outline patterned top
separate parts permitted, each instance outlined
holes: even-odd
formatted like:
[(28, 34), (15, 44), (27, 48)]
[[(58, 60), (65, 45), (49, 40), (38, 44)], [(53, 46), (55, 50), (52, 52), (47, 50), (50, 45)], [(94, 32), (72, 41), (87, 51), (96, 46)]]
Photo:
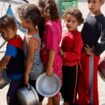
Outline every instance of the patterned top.
[[(36, 80), (39, 75), (43, 72), (43, 66), (40, 56), (40, 45), (36, 51), (35, 51), (33, 63), (32, 68), (30, 74), (30, 79), (32, 80)], [(24, 39), (24, 43), (23, 48), (24, 48), (25, 58), (27, 57), (27, 51), (26, 44), (26, 40), (27, 34)], [(39, 34), (35, 34), (35, 35), (29, 37), (33, 37), (35, 40), (39, 41), (40, 44), (41, 42), (41, 40)]]

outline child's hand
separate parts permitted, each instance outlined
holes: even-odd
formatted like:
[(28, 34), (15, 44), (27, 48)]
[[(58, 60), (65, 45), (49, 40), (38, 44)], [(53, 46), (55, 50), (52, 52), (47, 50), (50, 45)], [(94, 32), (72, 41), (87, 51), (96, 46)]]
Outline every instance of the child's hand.
[(59, 52), (62, 57), (64, 53), (62, 49), (62, 48), (59, 48)]
[(24, 80), (24, 84), (28, 84), (29, 82), (29, 74), (25, 74)]
[(51, 69), (47, 69), (46, 72), (47, 76), (52, 76), (53, 74), (53, 70)]
[(92, 54), (93, 56), (93, 48), (90, 48), (89, 45), (86, 44), (84, 48), (85, 51), (87, 55), (91, 56)]

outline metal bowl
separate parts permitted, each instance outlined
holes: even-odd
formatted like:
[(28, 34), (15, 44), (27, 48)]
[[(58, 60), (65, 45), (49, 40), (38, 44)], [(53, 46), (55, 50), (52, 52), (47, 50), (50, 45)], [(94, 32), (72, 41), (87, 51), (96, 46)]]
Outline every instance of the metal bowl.
[(61, 87), (61, 82), (59, 78), (56, 74), (54, 74), (51, 76), (50, 77), (45, 74), (47, 73), (44, 73), (42, 74), (37, 78), (36, 83), (36, 89), (40, 95), (41, 94), (43, 96), (50, 97), (55, 96), (59, 91)]
[(3, 71), (0, 71), (0, 89), (4, 88), (10, 81), (9, 78), (8, 78), (5, 70), (1, 70)]

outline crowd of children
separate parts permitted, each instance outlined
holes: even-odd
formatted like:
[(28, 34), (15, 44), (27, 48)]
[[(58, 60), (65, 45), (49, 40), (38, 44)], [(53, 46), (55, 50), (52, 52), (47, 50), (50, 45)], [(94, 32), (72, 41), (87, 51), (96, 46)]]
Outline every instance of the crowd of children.
[[(25, 84), (31, 84), (36, 89), (35, 85), (37, 77), (44, 72), (50, 77), (54, 73), (60, 78), (62, 86), (60, 91), (55, 96), (48, 98), (48, 102), (47, 105), (60, 105), (60, 92), (64, 100), (64, 105), (99, 105), (98, 92), (98, 84), (97, 77), (99, 56), (105, 49), (105, 18), (101, 11), (101, 7), (105, 0), (87, 0), (88, 6), (90, 11), (87, 17), (84, 22), (81, 11), (78, 9), (68, 9), (64, 14), (64, 20), (66, 28), (65, 32), (62, 33), (63, 28), (55, 0), (39, 0), (39, 7), (33, 4), (25, 4), (20, 6), (17, 11), (20, 21), (21, 25), (29, 31), (27, 33), (22, 41), (21, 37), (17, 33), (17, 28), (16, 23), (13, 17), (6, 15), (0, 18), (0, 33), (3, 39), (7, 41), (7, 45), (5, 54), (0, 61), (0, 70), (6, 70), (8, 78), (11, 79), (9, 89), (7, 95), (7, 101), (8, 105), (19, 105), (19, 103), (16, 94), (18, 89)], [(42, 102), (45, 96), (41, 96), (38, 92), (39, 100), (39, 104), (37, 105), (42, 105)], [(82, 24), (84, 24), (81, 32), (78, 31), (78, 26)], [(100, 38), (100, 43), (99, 41)]]

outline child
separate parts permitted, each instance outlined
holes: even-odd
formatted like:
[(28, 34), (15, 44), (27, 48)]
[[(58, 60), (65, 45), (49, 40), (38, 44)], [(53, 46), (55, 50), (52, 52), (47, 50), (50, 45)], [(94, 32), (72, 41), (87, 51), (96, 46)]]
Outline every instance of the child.
[(18, 104), (16, 93), (17, 95), (17, 89), (21, 87), (23, 85), (24, 71), (24, 55), (22, 47), (22, 40), (19, 35), (16, 34), (17, 30), (16, 24), (14, 19), (11, 17), (7, 15), (6, 15), (0, 18), (0, 31), (1, 35), (3, 38), (3, 39), (7, 41), (7, 45), (5, 54), (1, 60), (0, 63), (0, 70), (3, 70), (5, 67), (5, 69), (7, 73), (8, 78), (12, 81), (10, 81), (10, 85), (7, 95), (7, 101), (8, 105), (19, 105), (19, 102)]
[[(44, 16), (43, 14), (45, 21), (45, 30), (42, 40), (42, 48), (41, 52), (42, 50), (41, 56), (42, 54), (42, 60), (43, 60), (46, 71), (46, 74), (49, 76), (51, 76), (53, 72), (59, 76), (61, 79), (61, 76), (62, 72), (61, 74), (62, 69), (61, 71), (62, 65), (62, 60), (60, 56), (58, 54), (59, 50), (59, 46), (61, 38), (62, 32), (61, 22), (59, 18), (57, 7), (56, 2), (55, 4), (55, 0), (47, 0), (42, 2), (45, 4), (43, 8), (44, 12), (43, 10), (44, 14), (43, 12)], [(51, 104), (55, 105), (59, 105), (60, 100), (60, 96), (58, 93), (56, 96), (49, 98), (48, 105), (52, 105)], [(50, 102), (52, 101), (53, 103)]]
[[(90, 11), (90, 12), (87, 17), (84, 24), (82, 31), (82, 36), (84, 45), (82, 53), (81, 63), (82, 67), (82, 72), (80, 74), (80, 79), (78, 95), (79, 99), (79, 104), (82, 105), (99, 105), (98, 98), (98, 92), (97, 77), (98, 63), (100, 54), (105, 50), (105, 18), (101, 12), (101, 7), (104, 2), (104, 0), (88, 0), (88, 7)], [(99, 41), (100, 38), (100, 43)]]
[[(25, 36), (24, 41), (24, 45), (25, 61), (25, 76), (24, 80), (25, 84), (28, 84), (28, 82), (35, 87), (37, 77), (42, 73), (43, 73), (43, 65), (40, 58), (40, 50), (41, 40), (39, 34), (40, 30), (39, 26), (41, 26), (40, 23), (41, 18), (41, 14), (37, 6), (36, 6), (32, 4), (27, 4), (20, 6), (18, 9), (18, 14), (20, 18), (21, 22), (21, 23), (23, 26), (24, 27), (28, 30), (28, 32)], [(39, 101), (40, 101), (38, 105), (41, 105), (41, 103), (43, 99), (43, 97), (42, 96), (38, 94), (39, 96)]]
[(62, 71), (63, 77), (63, 81), (62, 92), (62, 96), (64, 99), (64, 105), (74, 105), (76, 100), (75, 100), (76, 98), (77, 86), (78, 72), (80, 57), (83, 45), (81, 34), (77, 29), (78, 26), (82, 23), (83, 23), (83, 20), (81, 12), (77, 9), (73, 9), (69, 10), (64, 14), (69, 16), (65, 19), (66, 25), (68, 30), (63, 34), (63, 37), (61, 46), (60, 53), (63, 59), (63, 73)]
[(38, 4), (39, 6), (39, 8), (41, 12), (41, 15), (43, 18), (44, 14), (44, 9), (46, 5), (47, 0), (39, 0)]

